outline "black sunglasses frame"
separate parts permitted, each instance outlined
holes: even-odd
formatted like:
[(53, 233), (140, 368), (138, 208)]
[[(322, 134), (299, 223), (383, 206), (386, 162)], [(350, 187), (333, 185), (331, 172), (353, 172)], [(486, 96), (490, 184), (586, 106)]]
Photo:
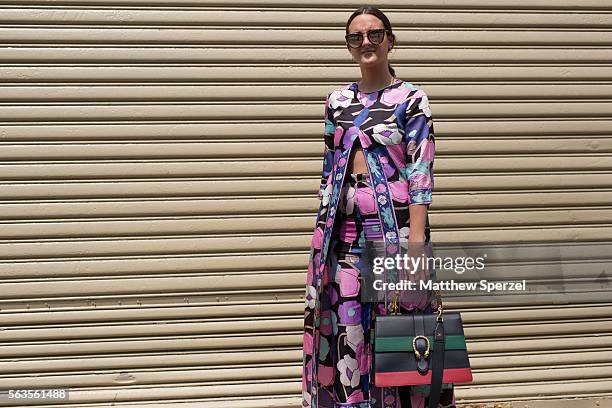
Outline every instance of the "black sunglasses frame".
[[(384, 41), (384, 34), (388, 34), (387, 35), (391, 33), (391, 31), (386, 29), (373, 29), (375, 30), (371, 30), (366, 33), (369, 41), (374, 45), (378, 45)], [(345, 40), (348, 46), (352, 48), (360, 48), (363, 44), (364, 34), (359, 32), (360, 33), (353, 33), (345, 35)], [(371, 37), (372, 33), (378, 33), (382, 31), (383, 35), (383, 36), (380, 42), (374, 42)], [(354, 46), (349, 42), (349, 38), (354, 37), (355, 37), (358, 36), (361, 38), (360, 44), (358, 46)]]

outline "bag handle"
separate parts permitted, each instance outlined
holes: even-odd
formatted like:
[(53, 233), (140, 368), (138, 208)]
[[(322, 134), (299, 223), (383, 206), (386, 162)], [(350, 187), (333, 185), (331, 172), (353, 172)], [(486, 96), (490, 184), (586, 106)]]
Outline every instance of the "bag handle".
[[(385, 290), (384, 302), (386, 311), (396, 315), (399, 314), (400, 309), (399, 300), (400, 295), (398, 290), (393, 293), (390, 305), (388, 302), (387, 292)], [(433, 289), (432, 291), (434, 292), (436, 297), (436, 301), (437, 321), (443, 321), (443, 308), (442, 297), (439, 289)], [(431, 243), (424, 243), (426, 252), (432, 249), (427, 246)], [(384, 279), (384, 283), (386, 281), (387, 272), (385, 268)], [(433, 274), (429, 273), (430, 277)], [(435, 269), (434, 274), (435, 276)]]
[[(443, 322), (443, 308), (442, 297), (439, 289), (434, 289), (433, 291), (436, 297), (436, 301), (437, 321)], [(393, 314), (399, 314), (399, 291), (395, 291), (388, 310)], [(385, 297), (385, 307), (387, 307), (386, 296)]]

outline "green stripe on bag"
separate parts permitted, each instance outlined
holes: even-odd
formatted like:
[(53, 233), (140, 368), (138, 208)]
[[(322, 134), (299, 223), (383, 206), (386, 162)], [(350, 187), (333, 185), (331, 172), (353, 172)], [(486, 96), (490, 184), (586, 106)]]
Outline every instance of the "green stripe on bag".
[[(409, 352), (413, 351), (413, 336), (407, 337), (380, 337), (376, 338), (375, 349), (376, 352), (403, 352), (407, 351)], [(466, 349), (465, 337), (461, 335), (449, 335), (445, 337), (445, 350), (462, 350)], [(433, 350), (434, 342), (433, 336), (428, 336), (430, 348), (428, 349)]]

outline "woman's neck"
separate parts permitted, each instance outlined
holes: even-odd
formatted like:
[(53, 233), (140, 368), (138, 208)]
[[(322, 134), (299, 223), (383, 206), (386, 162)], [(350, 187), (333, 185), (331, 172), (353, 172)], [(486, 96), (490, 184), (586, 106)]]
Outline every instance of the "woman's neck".
[(390, 85), (394, 82), (396, 78), (386, 69), (385, 73), (362, 72), (362, 79), (357, 82), (358, 88), (360, 92), (369, 93), (386, 87)]

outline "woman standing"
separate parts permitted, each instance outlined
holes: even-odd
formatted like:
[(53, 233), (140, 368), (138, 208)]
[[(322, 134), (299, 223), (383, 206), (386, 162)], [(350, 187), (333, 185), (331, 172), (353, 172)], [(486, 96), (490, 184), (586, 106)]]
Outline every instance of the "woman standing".
[[(428, 211), (433, 189), (434, 131), (427, 96), (423, 90), (395, 77), (395, 72), (388, 62), (388, 54), (396, 43), (389, 19), (375, 7), (361, 7), (352, 14), (346, 23), (346, 43), (353, 60), (360, 65), (361, 80), (334, 90), (326, 97), (323, 166), (319, 197), (321, 201), (312, 238), (308, 269), (304, 329), (302, 386), (303, 390), (302, 407), (334, 408), (339, 407), (364, 408), (427, 408), (429, 386), (391, 387), (378, 388), (373, 384), (370, 336), (371, 323), (375, 314), (386, 314), (384, 304), (363, 302), (360, 297), (362, 284), (360, 271), (365, 240), (383, 240), (388, 251), (397, 253), (399, 239), (411, 242), (430, 242)], [(433, 297), (430, 292), (401, 304), (403, 311), (418, 310), (433, 312)], [(445, 383), (440, 400), (440, 407), (455, 407), (453, 385)]]

